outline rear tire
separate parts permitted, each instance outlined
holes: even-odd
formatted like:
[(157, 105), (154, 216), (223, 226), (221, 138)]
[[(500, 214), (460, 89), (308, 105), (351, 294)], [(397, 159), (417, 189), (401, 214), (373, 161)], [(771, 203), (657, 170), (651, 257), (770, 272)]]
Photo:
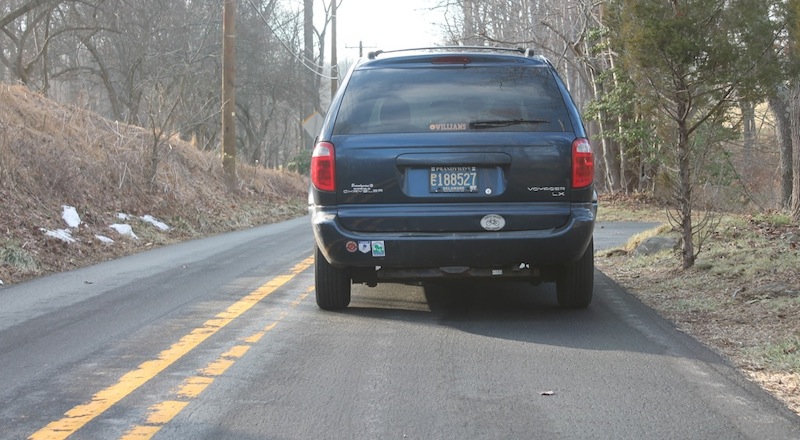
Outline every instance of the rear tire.
[(316, 301), (319, 308), (326, 310), (339, 310), (344, 309), (349, 305), (351, 298), (351, 279), (346, 271), (330, 265), (318, 248), (316, 248), (315, 259), (315, 279)]
[(594, 268), (594, 260), (593, 239), (589, 244), (583, 256), (576, 262), (565, 266), (562, 270), (556, 283), (557, 297), (557, 301), (562, 307), (571, 308), (586, 308), (591, 302), (593, 294)]

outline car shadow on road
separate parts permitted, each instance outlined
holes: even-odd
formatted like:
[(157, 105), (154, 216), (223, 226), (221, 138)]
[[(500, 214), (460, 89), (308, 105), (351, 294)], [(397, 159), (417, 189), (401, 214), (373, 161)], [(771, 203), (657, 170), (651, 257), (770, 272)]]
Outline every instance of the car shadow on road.
[[(433, 326), (442, 326), (485, 337), (591, 350), (619, 350), (662, 354), (668, 349), (647, 331), (643, 332), (637, 318), (632, 318), (628, 312), (620, 309), (619, 302), (631, 301), (631, 297), (615, 285), (610, 285), (606, 276), (596, 272), (595, 298), (587, 309), (565, 309), (557, 304), (554, 283), (545, 283), (535, 286), (525, 282), (485, 281), (474, 280), (447, 282), (432, 282), (423, 284), (418, 298), (405, 300), (384, 297), (380, 285), (375, 292), (369, 288), (367, 298), (358, 298), (345, 314), (373, 319), (395, 320)], [(633, 314), (649, 314), (646, 320), (661, 318), (640, 304), (625, 304), (632, 307)]]

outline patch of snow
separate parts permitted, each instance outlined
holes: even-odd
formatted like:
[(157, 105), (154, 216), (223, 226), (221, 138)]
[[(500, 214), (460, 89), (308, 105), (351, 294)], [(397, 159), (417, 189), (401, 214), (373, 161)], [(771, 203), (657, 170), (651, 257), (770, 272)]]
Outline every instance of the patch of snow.
[(150, 215), (146, 215), (140, 218), (142, 219), (142, 220), (153, 225), (154, 226), (163, 231), (167, 231), (171, 228), (169, 226)]
[(62, 205), (62, 218), (70, 228), (77, 228), (81, 224), (81, 220), (75, 208), (71, 206), (66, 205)]
[(67, 229), (60, 229), (52, 231), (42, 228), (41, 231), (45, 233), (46, 236), (52, 237), (63, 241), (69, 243), (73, 243), (77, 241), (71, 235), (71, 231)]
[[(76, 208), (68, 205), (62, 205), (62, 218), (70, 229), (60, 229), (53, 231), (42, 228), (40, 229), (46, 236), (58, 239), (68, 243), (73, 243), (78, 240), (73, 238), (71, 229), (78, 228), (82, 222)], [(138, 239), (131, 226), (127, 224), (113, 224), (108, 227), (114, 230), (120, 235), (129, 236), (134, 239)], [(149, 214), (138, 218), (144, 221), (163, 231), (167, 231), (172, 228)], [(99, 234), (94, 237), (105, 244), (114, 244), (114, 239)], [(117, 213), (117, 219), (124, 221), (134, 217), (124, 213)], [(3, 281), (0, 281), (1, 286)]]
[(113, 224), (108, 227), (114, 230), (118, 233), (122, 235), (130, 236), (135, 239), (139, 239), (133, 231), (131, 226), (126, 224)]
[(108, 237), (100, 235), (95, 235), (95, 238), (102, 242), (106, 244), (113, 244), (114, 242), (114, 240)]

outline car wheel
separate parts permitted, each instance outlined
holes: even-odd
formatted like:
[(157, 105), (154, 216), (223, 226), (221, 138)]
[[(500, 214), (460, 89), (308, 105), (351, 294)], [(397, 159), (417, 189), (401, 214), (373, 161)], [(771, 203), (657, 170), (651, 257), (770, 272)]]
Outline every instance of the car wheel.
[(349, 304), (351, 297), (351, 279), (345, 270), (337, 268), (329, 264), (318, 248), (316, 248), (315, 261), (315, 279), (316, 301), (319, 307), (326, 310), (338, 310), (346, 308)]
[(570, 308), (585, 308), (591, 303), (593, 292), (594, 270), (594, 262), (593, 239), (589, 244), (583, 256), (576, 262), (568, 265), (564, 267), (556, 283), (557, 297), (559, 305)]

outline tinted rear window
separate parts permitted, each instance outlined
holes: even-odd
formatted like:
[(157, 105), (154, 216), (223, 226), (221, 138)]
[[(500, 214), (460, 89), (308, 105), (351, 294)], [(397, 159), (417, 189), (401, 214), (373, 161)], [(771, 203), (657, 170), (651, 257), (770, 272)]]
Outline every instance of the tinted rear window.
[(573, 131), (566, 106), (551, 71), (545, 67), (491, 66), (487, 67), (429, 68), (389, 68), (360, 70), (354, 72), (349, 82), (335, 123), (334, 134), (400, 133), (470, 131), (543, 131), (558, 132)]

